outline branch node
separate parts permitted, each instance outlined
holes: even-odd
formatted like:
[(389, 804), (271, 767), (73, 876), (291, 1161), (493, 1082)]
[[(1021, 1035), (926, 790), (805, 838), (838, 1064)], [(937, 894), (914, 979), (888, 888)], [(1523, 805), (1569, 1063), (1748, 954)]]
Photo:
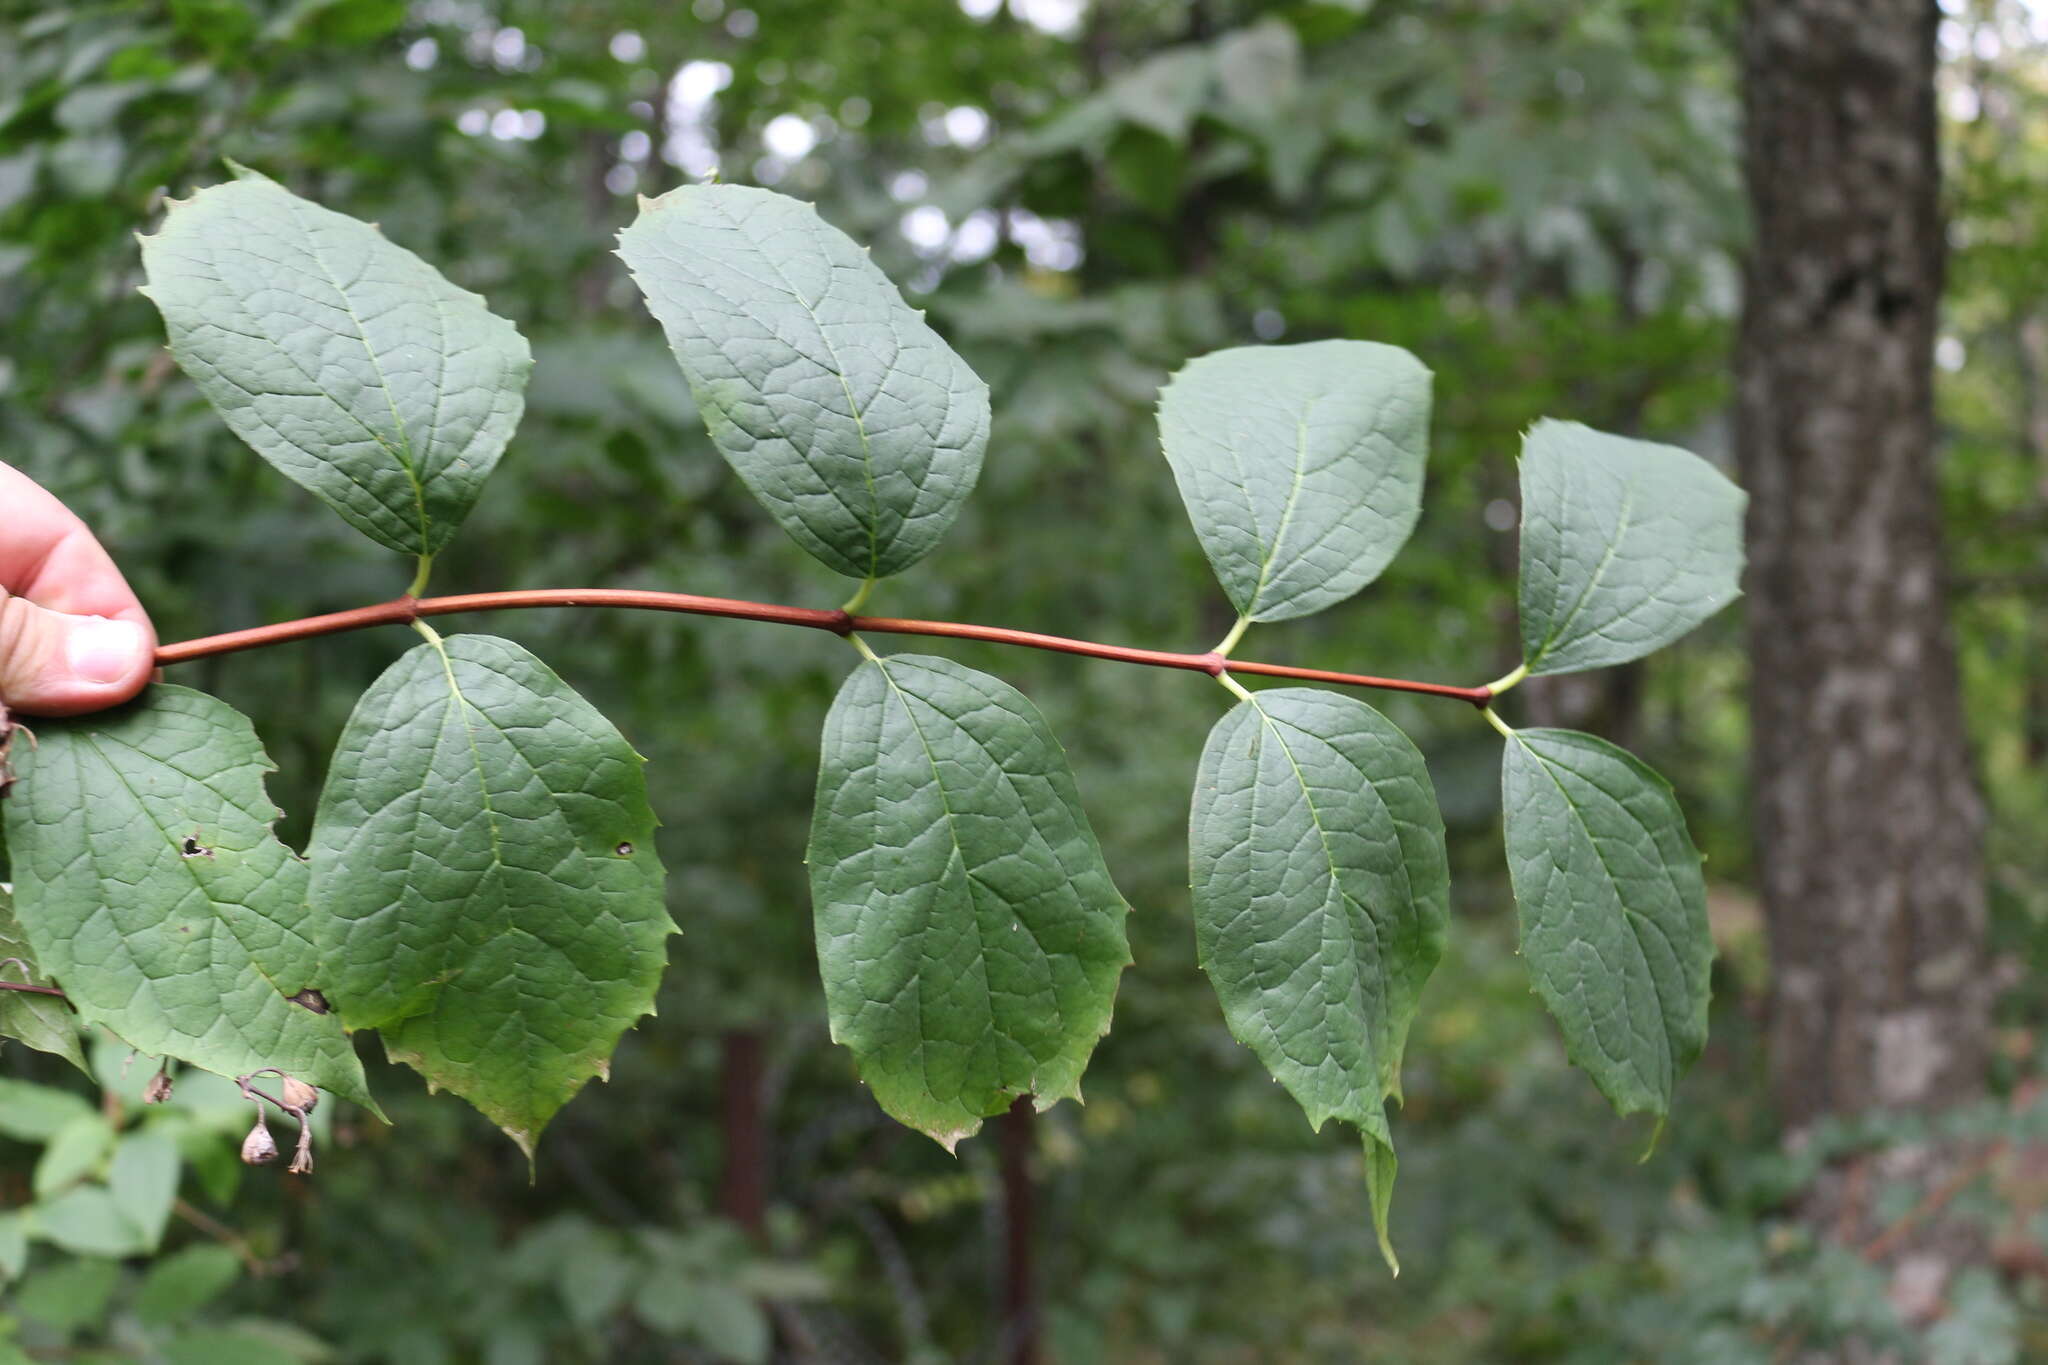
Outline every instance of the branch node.
[(1202, 670), (1212, 677), (1221, 677), (1228, 667), (1228, 660), (1223, 653), (1213, 650), (1201, 656)]

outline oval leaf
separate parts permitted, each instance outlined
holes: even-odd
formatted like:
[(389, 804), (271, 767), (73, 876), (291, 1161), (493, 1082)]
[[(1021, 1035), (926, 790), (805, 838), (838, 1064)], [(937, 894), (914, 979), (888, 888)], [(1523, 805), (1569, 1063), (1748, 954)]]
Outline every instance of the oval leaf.
[(1431, 401), (1431, 373), (1406, 351), (1374, 342), (1335, 340), (1288, 346), (1234, 348), (1197, 359), (1178, 373), (1162, 394), (1159, 417), (1163, 447), (1207, 558), (1239, 613), (1257, 622), (1305, 616), (1347, 599), (1377, 578), (1408, 538), (1419, 516)]
[(1062, 750), (1034, 705), (1006, 683), (940, 658), (901, 654), (865, 663), (846, 680), (827, 718), (809, 854), (819, 956), (834, 1039), (851, 1048), (865, 1080), (886, 1112), (951, 1148), (1022, 1094), (1036, 1095), (1040, 1109), (1073, 1095), (1096, 1041), (1107, 1031), (1119, 976), (1130, 960), (1125, 931), (1126, 905), (1113, 885)]
[(532, 357), (517, 329), (412, 253), (388, 241), (373, 227), (299, 198), (268, 179), (236, 168), (243, 178), (174, 202), (159, 233), (141, 239), (148, 295), (163, 313), (173, 355), (235, 432), (280, 471), (319, 497), (373, 541), (404, 554), (431, 555), (445, 544), (468, 513), (519, 422)]
[(1573, 423), (1544, 420), (1527, 433), (1521, 459), (1520, 615), (1525, 664), (1532, 675), (1573, 672), (1635, 660), (1679, 638), (1737, 598), (1743, 560), (1742, 527), (1746, 495), (1708, 462), (1680, 448), (1610, 435)]
[(382, 1029), (391, 1055), (474, 1104), (529, 1152), (544, 1123), (593, 1075), (603, 1076), (618, 1037), (651, 1009), (673, 925), (665, 906), (641, 759), (611, 724), (531, 653), (502, 638), (463, 634), (415, 647), (365, 692), (341, 737), (320, 804), (309, 853), (331, 1003), (349, 1026)]
[(181, 1156), (174, 1140), (154, 1131), (124, 1135), (115, 1151), (108, 1179), (109, 1189), (123, 1217), (140, 1231), (147, 1247), (153, 1250), (161, 1243), (175, 1200), (181, 1172)]
[(620, 252), (662, 326), (717, 446), (740, 477), (796, 541), (835, 571), (861, 578), (894, 575), (935, 549), (978, 479), (991, 419), (986, 387), (849, 237), (824, 222), (810, 205), (759, 188), (696, 184), (643, 203), (638, 220), (620, 234)]
[(1667, 1114), (1677, 1078), (1705, 1046), (1712, 955), (1700, 855), (1692, 845), (1672, 789), (1659, 775), (1628, 753), (1594, 736), (1564, 730), (1524, 729), (1508, 740), (1502, 769), (1507, 859), (1521, 924), (1521, 946), (1537, 990), (1564, 1033), (1569, 1059), (1588, 1072), (1619, 1113)]
[[(0, 1036), (16, 1040), (33, 1049), (65, 1058), (86, 1074), (91, 1074), (80, 1045), (77, 1017), (62, 999), (45, 994), (0, 990)], [(6, 973), (2, 979), (52, 987), (55, 981), (39, 969), (34, 951), (15, 918), (10, 890), (0, 885), (0, 972)]]
[(1423, 985), (1441, 956), (1447, 919), (1448, 871), (1443, 824), (1421, 753), (1393, 723), (1361, 701), (1311, 688), (1264, 690), (1233, 708), (1212, 729), (1201, 760), (1190, 819), (1190, 862), (1198, 951), (1235, 1035), (1254, 1050), (1306, 1111), (1314, 1128), (1333, 1116), (1384, 1134), (1382, 1098), (1399, 1092), (1399, 1061)]
[(12, 755), (20, 781), (9, 800), (7, 834), (19, 920), (43, 967), (61, 983), (83, 1022), (103, 1024), (132, 1047), (233, 1077), (273, 1066), (360, 1103), (370, 1104), (361, 1068), (339, 1020), (295, 1004), (289, 996), (320, 984), (305, 911), (306, 865), (271, 833), (277, 811), (264, 792), (263, 776), (273, 769), (248, 721), (222, 701), (181, 687), (156, 685), (125, 707), (83, 718), (39, 724), (36, 745)]
[(1443, 823), (1421, 754), (1396, 726), (1361, 701), (1309, 688), (1266, 690), (1239, 704), (1213, 727), (1200, 762), (1190, 821), (1191, 880), (1199, 960), (1211, 979), (1234, 1037), (1249, 1045), (1319, 1128), (1331, 1116), (1351, 1122), (1365, 1134), (1375, 1223), (1391, 1266), (1385, 1220), (1395, 1165), (1383, 1099), (1399, 1093), (1399, 1061), (1423, 985), (1441, 956), (1447, 919), (1448, 869)]

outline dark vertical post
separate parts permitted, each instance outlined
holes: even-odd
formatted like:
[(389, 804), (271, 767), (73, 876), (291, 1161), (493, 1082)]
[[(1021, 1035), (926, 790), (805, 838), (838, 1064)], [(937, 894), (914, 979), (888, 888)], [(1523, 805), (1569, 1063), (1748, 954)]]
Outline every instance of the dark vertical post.
[(725, 1161), (720, 1193), (720, 1211), (759, 1240), (764, 1236), (767, 1195), (767, 1143), (763, 1113), (763, 1039), (756, 1029), (732, 1029), (723, 1036), (722, 1094), (722, 1123)]
[(1034, 1140), (1035, 1113), (1030, 1096), (1019, 1096), (999, 1122), (1000, 1166), (1004, 1214), (1003, 1347), (1001, 1358), (1005, 1365), (1042, 1365), (1041, 1317), (1037, 1294), (1035, 1248), (1035, 1200), (1031, 1169)]

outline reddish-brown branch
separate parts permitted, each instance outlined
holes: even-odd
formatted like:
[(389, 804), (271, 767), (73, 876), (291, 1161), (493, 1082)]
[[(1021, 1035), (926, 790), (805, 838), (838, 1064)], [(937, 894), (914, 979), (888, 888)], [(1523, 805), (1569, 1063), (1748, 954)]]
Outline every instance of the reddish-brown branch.
[[(678, 593), (612, 589), (545, 589), (456, 595), (422, 599), (406, 597), (371, 606), (164, 645), (157, 650), (157, 664), (167, 665), (387, 624), (408, 624), (420, 618), (469, 612), (550, 607), (604, 607), (641, 609), (762, 621), (824, 630), (841, 635), (864, 633), (938, 637), (995, 643), (1128, 663), (1221, 675), (1230, 672), (1446, 697), (1484, 708), (1493, 695), (1487, 686), (1467, 687), (1224, 658), (1216, 652), (1181, 653), (1117, 646), (1059, 636), (965, 623), (852, 615), (842, 610), (813, 609)], [(63, 997), (58, 988), (0, 980), (0, 989)]]
[(1214, 652), (1182, 653), (1117, 646), (1053, 635), (966, 623), (849, 615), (845, 611), (814, 609), (678, 593), (613, 589), (542, 589), (470, 594), (420, 599), (402, 598), (372, 606), (170, 644), (158, 649), (157, 663), (165, 665), (386, 624), (406, 624), (419, 618), (468, 612), (553, 607), (604, 607), (640, 609), (753, 620), (822, 630), (841, 635), (861, 633), (938, 637), (988, 642), (1148, 666), (1200, 672), (1215, 676), (1228, 672), (1445, 697), (1482, 707), (1491, 700), (1491, 690), (1251, 661), (1229, 660)]

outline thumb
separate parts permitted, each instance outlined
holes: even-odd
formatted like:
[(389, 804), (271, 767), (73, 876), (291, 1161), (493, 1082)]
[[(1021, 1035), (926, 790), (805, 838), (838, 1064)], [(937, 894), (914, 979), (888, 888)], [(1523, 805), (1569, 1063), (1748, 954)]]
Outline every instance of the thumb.
[(31, 714), (63, 716), (101, 709), (127, 700), (141, 690), (153, 670), (154, 643), (147, 629), (135, 622), (55, 612), (0, 590), (0, 706)]

